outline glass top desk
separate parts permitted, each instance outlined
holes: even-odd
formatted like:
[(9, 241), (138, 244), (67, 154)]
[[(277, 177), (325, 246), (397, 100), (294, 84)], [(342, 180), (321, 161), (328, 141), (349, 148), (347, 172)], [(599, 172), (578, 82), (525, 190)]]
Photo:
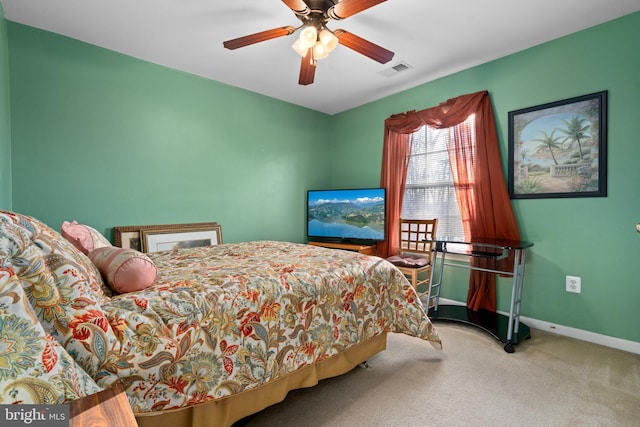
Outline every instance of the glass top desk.
[[(460, 322), (478, 327), (494, 336), (498, 340), (505, 344), (504, 350), (509, 353), (515, 352), (514, 345), (531, 336), (529, 326), (520, 323), (520, 314), (526, 255), (526, 250), (534, 245), (530, 242), (495, 239), (479, 239), (475, 241), (466, 241), (460, 238), (442, 237), (424, 241), (434, 243), (434, 255), (428, 295), (429, 317), (433, 320)], [(501, 314), (481, 309), (477, 311), (470, 310), (466, 306), (448, 305), (439, 305), (440, 292), (445, 265), (495, 273), (513, 277), (511, 297), (508, 317)], [(479, 267), (460, 262), (446, 262), (446, 254), (452, 254), (500, 260), (509, 256), (512, 251), (514, 255), (513, 270), (507, 271)]]

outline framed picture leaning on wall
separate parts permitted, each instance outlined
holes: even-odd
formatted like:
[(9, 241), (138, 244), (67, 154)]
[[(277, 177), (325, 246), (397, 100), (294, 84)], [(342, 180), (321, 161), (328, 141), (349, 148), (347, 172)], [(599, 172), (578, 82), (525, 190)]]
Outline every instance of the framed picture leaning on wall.
[(218, 245), (222, 243), (221, 228), (220, 224), (203, 227), (195, 227), (189, 226), (168, 228), (146, 229), (141, 230), (142, 251), (146, 253), (178, 249)]
[(511, 199), (586, 197), (605, 197), (607, 193), (607, 91), (590, 94), (508, 112), (509, 133), (508, 188)]
[[(219, 225), (217, 222), (202, 222), (200, 223), (170, 224), (144, 225), (122, 226), (117, 226), (113, 227), (114, 245), (119, 247), (132, 249), (143, 252), (143, 242), (141, 232), (147, 230), (152, 230), (156, 231), (163, 230), (203, 229), (207, 230)], [(221, 228), (218, 228), (218, 234), (219, 240), (218, 244), (222, 242)]]

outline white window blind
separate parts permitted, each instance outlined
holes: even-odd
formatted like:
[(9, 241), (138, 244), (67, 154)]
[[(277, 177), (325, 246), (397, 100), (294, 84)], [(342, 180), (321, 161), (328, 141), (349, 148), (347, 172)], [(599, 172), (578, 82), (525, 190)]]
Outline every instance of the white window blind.
[[(413, 141), (407, 176), (402, 212), (402, 217), (410, 219), (425, 219), (438, 218), (437, 237), (464, 237), (464, 231), (452, 177), (447, 148), (447, 141), (453, 128), (437, 129), (428, 126), (424, 126), (413, 135)], [(473, 114), (466, 121), (474, 120)]]

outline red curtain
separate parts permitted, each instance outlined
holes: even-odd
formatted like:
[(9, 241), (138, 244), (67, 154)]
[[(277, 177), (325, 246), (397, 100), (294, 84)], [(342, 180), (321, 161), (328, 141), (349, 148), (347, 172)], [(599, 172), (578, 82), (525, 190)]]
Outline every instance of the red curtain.
[(400, 215), (402, 208), (408, 165), (411, 152), (412, 134), (391, 132), (385, 127), (385, 143), (383, 149), (381, 180), (381, 187), (386, 189), (386, 231), (387, 239), (378, 243), (377, 248), (377, 255), (383, 257), (387, 257), (398, 252), (399, 246), (399, 239)]
[[(410, 151), (410, 135), (425, 125), (440, 129), (450, 128), (452, 137), (448, 141), (449, 156), (453, 178), (465, 232), (465, 238), (469, 240), (496, 239), (520, 240), (519, 232), (508, 194), (502, 170), (496, 127), (490, 97), (486, 90), (453, 98), (437, 106), (417, 112), (411, 111), (391, 116), (385, 122), (385, 134), (381, 180), (381, 185), (387, 189), (387, 198), (391, 201), (387, 206), (387, 243), (378, 247), (380, 256), (389, 256), (398, 251), (398, 228)], [(496, 311), (495, 274), (473, 270), (470, 275), (469, 291), (466, 305), (476, 312), (479, 308)], [(491, 259), (474, 258), (470, 261), (476, 266), (509, 270), (513, 259), (501, 260), (497, 266)], [(471, 114), (475, 115), (474, 128), (466, 121)], [(391, 160), (394, 154), (403, 158), (402, 162), (397, 158)]]

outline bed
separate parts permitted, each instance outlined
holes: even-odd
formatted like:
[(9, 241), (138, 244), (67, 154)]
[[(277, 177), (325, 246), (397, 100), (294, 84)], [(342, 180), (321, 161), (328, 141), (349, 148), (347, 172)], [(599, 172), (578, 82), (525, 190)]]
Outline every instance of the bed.
[(146, 254), (158, 272), (151, 286), (135, 291), (116, 294), (90, 259), (54, 230), (34, 218), (10, 212), (0, 212), (0, 403), (64, 403), (118, 384), (123, 385), (139, 425), (206, 426), (227, 425), (284, 399), (289, 390), (315, 385), (319, 380), (345, 373), (385, 348), (387, 332), (406, 333), (440, 348), (440, 340), (408, 280), (393, 266), (382, 258), (290, 242), (260, 241), (235, 243)]

